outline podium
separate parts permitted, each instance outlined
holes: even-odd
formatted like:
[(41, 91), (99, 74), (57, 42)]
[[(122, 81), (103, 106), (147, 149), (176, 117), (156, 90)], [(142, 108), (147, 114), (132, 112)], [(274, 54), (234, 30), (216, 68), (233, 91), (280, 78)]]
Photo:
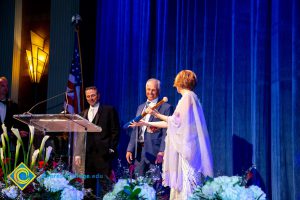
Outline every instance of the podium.
[(76, 132), (80, 133), (89, 132), (101, 132), (102, 128), (92, 123), (80, 116), (76, 114), (22, 114), (18, 115), (14, 115), (13, 117), (18, 120), (28, 125), (30, 125), (41, 131), (46, 132)]
[[(76, 114), (19, 114), (12, 117), (28, 125), (32, 126), (36, 129), (44, 133), (49, 132), (57, 133), (64, 132), (69, 134), (68, 145), (68, 164), (70, 168), (72, 166), (72, 171), (79, 174), (83, 174), (85, 171), (85, 164), (84, 166), (85, 161), (86, 143), (86, 133), (93, 134), (101, 134), (102, 128), (90, 122), (84, 118)], [(78, 155), (81, 160), (81, 166), (72, 165)]]

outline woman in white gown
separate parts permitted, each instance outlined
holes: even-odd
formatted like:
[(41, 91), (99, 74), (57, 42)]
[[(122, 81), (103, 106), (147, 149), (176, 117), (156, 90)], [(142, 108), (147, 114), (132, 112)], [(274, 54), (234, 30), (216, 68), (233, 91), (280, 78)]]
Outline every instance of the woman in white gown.
[(139, 126), (143, 125), (150, 126), (154, 126), (160, 128), (167, 128), (167, 135), (165, 139), (166, 145), (164, 153), (163, 168), (163, 185), (171, 188), (170, 200), (186, 200), (193, 191), (197, 185), (199, 180), (198, 177), (201, 172), (205, 176), (213, 177), (213, 163), (208, 132), (202, 108), (197, 96), (193, 91), (197, 83), (197, 78), (194, 72), (187, 70), (183, 70), (177, 74), (173, 85), (182, 96), (177, 105), (173, 115), (171, 116), (165, 116), (150, 108), (145, 111), (163, 121), (157, 122), (148, 122), (142, 121), (138, 123), (134, 123), (130, 126)]

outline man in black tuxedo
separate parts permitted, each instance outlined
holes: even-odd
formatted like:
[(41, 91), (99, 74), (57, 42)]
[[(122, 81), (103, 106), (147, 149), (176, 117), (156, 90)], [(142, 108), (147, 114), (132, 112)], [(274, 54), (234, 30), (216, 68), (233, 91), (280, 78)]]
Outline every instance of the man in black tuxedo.
[(7, 81), (6, 77), (0, 77), (0, 110), (1, 124), (4, 123), (9, 131), (14, 123), (13, 115), (17, 113), (18, 109), (18, 105), (9, 99), (8, 98), (8, 90), (9, 92), (8, 83), (8, 79)]
[[(98, 133), (87, 133), (86, 140), (85, 174), (91, 177), (85, 180), (85, 187), (93, 189), (97, 196), (99, 196), (99, 187), (104, 187), (100, 183), (106, 178), (110, 176), (112, 172), (112, 160), (116, 157), (117, 153), (117, 149), (119, 137), (119, 130), (120, 128), (118, 115), (114, 107), (106, 105), (102, 105), (99, 101), (100, 97), (100, 94), (95, 86), (85, 88), (86, 101), (90, 104), (89, 108), (84, 110), (80, 115), (86, 119), (102, 128), (102, 132)], [(75, 151), (75, 165), (81, 165), (81, 157), (76, 155), (76, 149)], [(100, 174), (100, 177), (96, 176)]]
[[(8, 85), (8, 81), (6, 77), (2, 76), (1, 78), (0, 76), (0, 115), (1, 125), (4, 123), (7, 128), (7, 132), (10, 138), (10, 147), (12, 155), (12, 160), (14, 160), (15, 153), (14, 153), (17, 140), (16, 136), (12, 133), (11, 128), (14, 127), (19, 129), (20, 136), (24, 139), (22, 140), (26, 146), (28, 138), (26, 137), (28, 134), (27, 130), (26, 132), (26, 127), (22, 123), (17, 120), (13, 118), (13, 115), (18, 114), (18, 105), (10, 99), (8, 97), (9, 89)], [(22, 151), (19, 157), (20, 158), (24, 157), (22, 156), (23, 152)], [(2, 127), (0, 129), (2, 134), (2, 131), (3, 133)], [(23, 161), (19, 159), (19, 161), (17, 162)], [(1, 142), (1, 137), (0, 140)]]
[[(127, 149), (126, 158), (128, 163), (131, 165), (134, 159), (135, 171), (139, 176), (144, 176), (147, 171), (156, 164), (161, 166), (163, 160), (165, 145), (166, 129), (150, 127), (134, 127), (132, 130), (130, 140)], [(152, 78), (147, 81), (146, 86), (146, 93), (147, 101), (140, 105), (138, 107), (136, 114), (137, 117), (145, 110), (147, 106), (153, 107), (156, 103), (160, 101), (159, 97), (160, 89), (160, 81), (156, 79)], [(169, 103), (165, 103), (160, 106), (156, 109), (161, 113), (164, 113), (164, 115), (171, 115), (173, 112), (173, 108)], [(148, 121), (160, 121), (160, 119), (155, 118), (151, 115), (146, 115), (143, 120)]]
[[(4, 123), (7, 128), (8, 133), (11, 137), (15, 138), (11, 135), (11, 129), (12, 127), (21, 128), (25, 129), (24, 128), (20, 122), (13, 118), (13, 115), (18, 114), (18, 105), (10, 99), (8, 97), (9, 88), (8, 85), (8, 81), (6, 77), (2, 76), (1, 78), (0, 76), (0, 116), (1, 124), (3, 124)], [(19, 129), (21, 137), (25, 137), (28, 133), (26, 131), (20, 130)]]

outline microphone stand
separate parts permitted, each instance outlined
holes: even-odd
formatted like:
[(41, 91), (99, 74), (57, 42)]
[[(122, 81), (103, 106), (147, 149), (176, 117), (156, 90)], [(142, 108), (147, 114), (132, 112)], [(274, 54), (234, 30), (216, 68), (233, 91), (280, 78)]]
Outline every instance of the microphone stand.
[(69, 90), (71, 91), (65, 91), (67, 92), (60, 93), (50, 98), (44, 100), (37, 103), (33, 106), (26, 112), (24, 113), (31, 114), (30, 112), (36, 107), (39, 105), (48, 101), (56, 98), (65, 94), (66, 96), (68, 92), (69, 93), (73, 92), (73, 90)]
[(63, 110), (64, 114), (67, 114), (68, 106), (68, 94), (67, 96), (68, 92), (65, 92), (65, 95), (66, 103), (64, 107), (64, 112)]

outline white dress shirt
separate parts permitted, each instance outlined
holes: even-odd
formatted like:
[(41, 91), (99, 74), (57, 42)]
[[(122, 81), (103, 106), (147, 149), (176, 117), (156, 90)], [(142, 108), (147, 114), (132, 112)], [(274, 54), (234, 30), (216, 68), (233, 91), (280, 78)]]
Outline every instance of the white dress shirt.
[[(152, 107), (157, 104), (158, 100), (158, 98), (155, 99), (151, 101), (147, 100), (147, 101), (143, 110), (143, 113), (146, 109), (146, 108), (150, 106), (151, 107)], [(144, 134), (147, 128), (147, 126), (143, 126), (141, 127), (142, 129), (141, 133), (140, 133), (138, 138), (138, 142), (144, 142)], [(151, 116), (152, 115), (148, 114), (142, 119), (147, 122), (148, 122)]]
[(6, 116), (6, 105), (0, 102), (0, 115), (1, 121), (3, 124)]
[(99, 102), (97, 103), (93, 106), (90, 106), (88, 112), (88, 119), (91, 123), (92, 122), (94, 118), (98, 111), (99, 107)]

